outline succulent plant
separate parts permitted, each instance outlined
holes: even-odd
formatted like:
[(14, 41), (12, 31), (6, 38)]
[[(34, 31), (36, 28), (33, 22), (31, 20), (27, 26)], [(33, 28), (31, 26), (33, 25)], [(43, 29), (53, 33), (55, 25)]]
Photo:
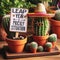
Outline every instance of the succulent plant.
[(38, 46), (37, 51), (39, 52), (43, 52), (44, 49), (43, 46)]
[(60, 21), (60, 10), (57, 10), (54, 17), (56, 21), (57, 20)]
[(52, 43), (51, 42), (47, 42), (45, 45), (46, 48), (51, 48), (52, 47)]
[(34, 27), (35, 35), (38, 36), (46, 36), (48, 34), (49, 28), (50, 27), (48, 19), (43, 17), (44, 18), (40, 17), (38, 18), (36, 18), (34, 23)]
[(31, 42), (30, 45), (31, 48), (33, 48), (37, 49), (38, 45), (36, 42)]
[(57, 41), (57, 35), (55, 34), (51, 34), (48, 38), (47, 40), (50, 42), (53, 42)]

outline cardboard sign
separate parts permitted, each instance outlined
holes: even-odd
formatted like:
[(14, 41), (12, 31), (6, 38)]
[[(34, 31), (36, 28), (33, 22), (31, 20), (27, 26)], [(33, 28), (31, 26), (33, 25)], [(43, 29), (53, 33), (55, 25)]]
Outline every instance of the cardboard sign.
[(27, 17), (28, 9), (18, 8), (11, 8), (11, 13), (10, 26), (10, 31), (19, 32), (27, 32)]

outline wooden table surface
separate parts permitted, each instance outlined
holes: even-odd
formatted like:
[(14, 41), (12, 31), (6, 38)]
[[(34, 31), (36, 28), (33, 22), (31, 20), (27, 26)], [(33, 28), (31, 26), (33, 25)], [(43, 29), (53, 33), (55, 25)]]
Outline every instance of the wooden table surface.
[[(4, 59), (0, 53), (0, 60), (60, 60), (60, 55), (56, 55), (48, 56), (36, 57), (23, 58), (11, 59)], [(0, 50), (3, 46), (7, 45), (6, 42), (2, 41), (1, 43), (0, 41)], [(60, 51), (60, 39), (58, 39), (57, 44), (57, 45)]]

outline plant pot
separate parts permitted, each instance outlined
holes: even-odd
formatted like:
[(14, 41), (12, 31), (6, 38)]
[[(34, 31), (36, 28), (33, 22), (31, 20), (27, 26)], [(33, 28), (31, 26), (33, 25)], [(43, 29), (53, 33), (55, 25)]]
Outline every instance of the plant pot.
[(33, 53), (36, 53), (37, 51), (37, 49), (35, 48), (30, 47), (30, 51)]
[(58, 34), (57, 35), (57, 37), (60, 38), (60, 21), (57, 21), (53, 19), (50, 19), (51, 27), (52, 33)]
[(8, 44), (8, 48), (9, 48), (11, 52), (20, 53), (18, 52), (23, 52), (24, 48), (25, 45), (27, 41), (27, 37), (22, 40), (20, 39), (21, 40), (15, 39), (15, 40), (7, 38), (6, 40)]
[(39, 45), (44, 46), (47, 41), (48, 35), (44, 36), (33, 36), (34, 42), (35, 40), (38, 44)]
[(45, 51), (50, 52), (52, 51), (52, 47), (50, 48), (46, 47), (45, 50)]
[(0, 39), (2, 40), (6, 40), (7, 34), (4, 29), (2, 25), (0, 25)]
[(56, 42), (51, 42), (52, 44), (52, 48), (55, 48), (56, 46)]

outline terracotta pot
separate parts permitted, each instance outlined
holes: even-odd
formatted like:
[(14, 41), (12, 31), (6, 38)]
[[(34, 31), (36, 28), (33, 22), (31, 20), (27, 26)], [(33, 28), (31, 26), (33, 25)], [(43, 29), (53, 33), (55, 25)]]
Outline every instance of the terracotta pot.
[(37, 51), (37, 49), (36, 48), (32, 48), (31, 46), (30, 50), (32, 53), (36, 53)]
[(20, 53), (18, 52), (23, 52), (24, 47), (26, 42), (27, 42), (27, 36), (25, 39), (21, 40), (22, 39), (18, 40), (9, 39), (7, 38), (6, 40), (8, 44), (8, 46), (11, 52)]
[(60, 21), (55, 21), (57, 20), (50, 19), (51, 25), (51, 29), (53, 33), (57, 34), (57, 37), (60, 38)]
[(33, 36), (34, 42), (35, 40), (38, 44), (39, 45), (44, 46), (47, 41), (48, 35), (44, 36)]
[(52, 47), (50, 48), (46, 47), (45, 50), (45, 51), (50, 52), (52, 51)]
[(56, 42), (52, 42), (52, 48), (55, 48), (56, 46)]
[(2, 40), (6, 40), (7, 34), (4, 29), (2, 25), (0, 25), (0, 39)]

